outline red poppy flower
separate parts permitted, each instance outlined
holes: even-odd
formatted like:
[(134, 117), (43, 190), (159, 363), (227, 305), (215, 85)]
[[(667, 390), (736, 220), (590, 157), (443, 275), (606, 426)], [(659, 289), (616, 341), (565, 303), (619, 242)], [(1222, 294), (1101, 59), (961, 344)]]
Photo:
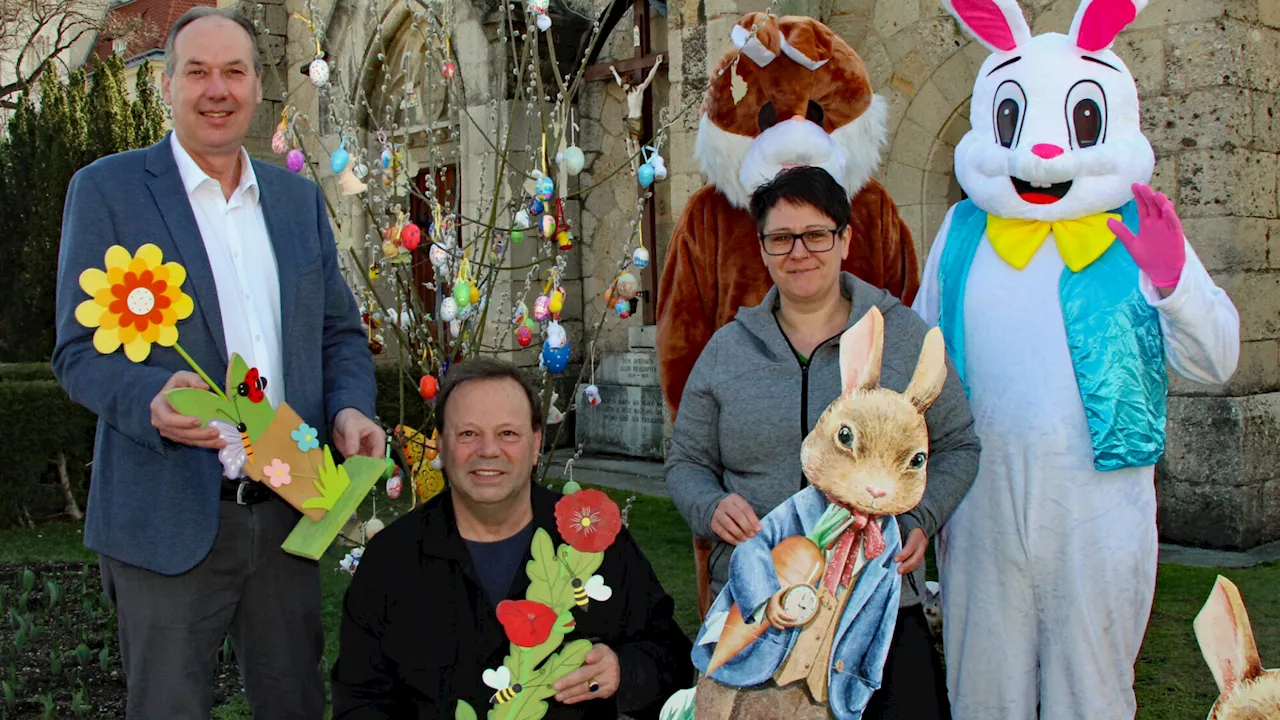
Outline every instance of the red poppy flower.
[(496, 614), (504, 629), (509, 640), (517, 646), (528, 648), (536, 647), (547, 640), (558, 616), (553, 609), (541, 603), (528, 600), (504, 600), (496, 606)]
[(622, 527), (619, 506), (600, 490), (588, 489), (566, 495), (557, 502), (555, 512), (559, 533), (569, 545), (580, 552), (602, 552), (611, 545)]

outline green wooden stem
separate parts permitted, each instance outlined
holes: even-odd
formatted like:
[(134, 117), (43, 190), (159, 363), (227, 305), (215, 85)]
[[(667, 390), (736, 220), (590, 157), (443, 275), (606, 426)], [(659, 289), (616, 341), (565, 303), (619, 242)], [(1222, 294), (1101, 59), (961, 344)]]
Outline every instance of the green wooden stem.
[(222, 390), (188, 354), (179, 343), (175, 342), (173, 347), (181, 356), (206, 383), (214, 393), (224, 400), (230, 402)]

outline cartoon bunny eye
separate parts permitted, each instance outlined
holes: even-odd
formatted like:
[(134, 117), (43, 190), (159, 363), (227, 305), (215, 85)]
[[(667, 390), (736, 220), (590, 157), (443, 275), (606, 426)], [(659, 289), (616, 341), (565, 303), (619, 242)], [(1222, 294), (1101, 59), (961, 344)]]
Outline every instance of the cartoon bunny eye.
[(910, 469), (915, 470), (919, 470), (925, 466), (927, 459), (926, 453), (922, 452), (917, 452), (910, 460), (908, 464)]
[(1017, 144), (1026, 110), (1026, 97), (1020, 85), (1015, 80), (1006, 80), (997, 88), (994, 98), (994, 125), (997, 140), (1003, 147), (1010, 148)]
[(772, 102), (767, 102), (759, 109), (757, 121), (759, 128), (762, 132), (769, 129), (776, 124), (777, 120), (776, 110)]
[(1071, 140), (1076, 148), (1086, 148), (1096, 145), (1105, 139), (1107, 107), (1105, 93), (1099, 84), (1090, 80), (1083, 80), (1076, 83), (1068, 93), (1065, 106), (1065, 112)]
[(847, 426), (841, 426), (837, 433), (837, 439), (839, 443), (847, 448), (853, 449), (855, 437), (853, 430)]

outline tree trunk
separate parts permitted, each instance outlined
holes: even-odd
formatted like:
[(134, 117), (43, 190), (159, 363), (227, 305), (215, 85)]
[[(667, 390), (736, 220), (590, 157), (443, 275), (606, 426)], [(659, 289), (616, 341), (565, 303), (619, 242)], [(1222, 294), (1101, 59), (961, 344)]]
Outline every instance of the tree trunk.
[(84, 516), (78, 505), (70, 486), (69, 478), (66, 467), (66, 460), (65, 453), (59, 452), (57, 460), (57, 465), (60, 484), (66, 500), (65, 512), (77, 521), (82, 520)]

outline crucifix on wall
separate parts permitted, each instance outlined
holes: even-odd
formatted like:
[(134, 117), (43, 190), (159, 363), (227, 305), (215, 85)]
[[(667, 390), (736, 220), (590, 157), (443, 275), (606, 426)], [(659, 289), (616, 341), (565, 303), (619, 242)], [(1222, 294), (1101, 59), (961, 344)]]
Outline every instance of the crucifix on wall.
[[(662, 66), (663, 56), (651, 54), (650, 22), (646, 0), (632, 0), (633, 18), (632, 34), (634, 53), (632, 58), (610, 63), (599, 63), (588, 67), (583, 75), (586, 81), (614, 81), (625, 91), (627, 113), (624, 119), (628, 134), (627, 144), (629, 154), (636, 155), (640, 149), (652, 141), (654, 131), (652, 94), (648, 89)], [(644, 324), (649, 325), (656, 323), (656, 292), (658, 286), (655, 261), (642, 270), (642, 289), (638, 295), (642, 302)], [(655, 229), (656, 209), (652, 188), (647, 188), (641, 216), (642, 243), (652, 253), (656, 253)]]

